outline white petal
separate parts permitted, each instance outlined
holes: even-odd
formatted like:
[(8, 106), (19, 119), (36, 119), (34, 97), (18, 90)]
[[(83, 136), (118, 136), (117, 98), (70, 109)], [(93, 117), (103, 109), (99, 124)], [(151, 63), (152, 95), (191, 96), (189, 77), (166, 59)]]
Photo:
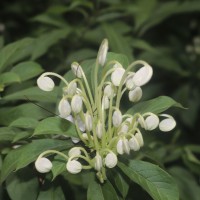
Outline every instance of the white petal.
[(124, 154), (123, 142), (122, 139), (119, 139), (119, 140), (117, 144), (117, 152), (122, 155), (123, 154)]
[(98, 171), (100, 171), (102, 167), (102, 158), (99, 154), (98, 152), (95, 157), (95, 164), (94, 168)]
[(65, 118), (65, 119), (73, 123), (74, 123), (74, 119), (72, 115), (70, 115)]
[(117, 156), (112, 152), (110, 152), (110, 154), (109, 152), (105, 158), (105, 164), (108, 168), (112, 168), (116, 166), (117, 164), (117, 160), (118, 162)]
[(136, 87), (135, 89), (129, 91), (128, 97), (129, 95), (129, 100), (132, 102), (137, 102), (141, 99), (142, 95), (142, 89), (140, 87)]
[(74, 62), (71, 64), (71, 68), (73, 72), (75, 75), (76, 76), (79, 78), (82, 78), (82, 71), (83, 71), (81, 66), (78, 64), (80, 63)]
[(115, 110), (117, 111), (114, 111), (112, 118), (113, 124), (115, 127), (119, 127), (122, 122), (122, 115), (120, 111), (119, 110)]
[(44, 91), (52, 91), (55, 85), (52, 79), (46, 76), (40, 76), (37, 80), (37, 84), (40, 89)]
[(123, 140), (123, 148), (125, 153), (128, 154), (130, 153), (130, 149), (128, 141), (125, 137)]
[(138, 142), (141, 148), (144, 144), (143, 137), (141, 133), (139, 132), (138, 131), (135, 135), (135, 137)]
[(152, 114), (145, 119), (146, 128), (144, 129), (149, 130), (154, 130), (159, 124), (159, 120), (158, 116), (152, 113)]
[(130, 73), (132, 74), (129, 74), (126, 80), (126, 88), (129, 90), (133, 90), (135, 86), (133, 79), (135, 73)]
[(67, 162), (66, 167), (68, 171), (72, 174), (76, 174), (80, 172), (81, 172), (82, 168), (82, 167), (81, 163), (76, 160), (71, 160)]
[(140, 146), (136, 138), (135, 137), (134, 135), (129, 141), (129, 146), (131, 150), (138, 151), (140, 148)]
[(68, 87), (66, 89), (65, 93), (67, 93), (67, 94), (72, 96), (75, 95), (77, 87), (77, 83), (76, 82), (73, 82), (69, 83)]
[(101, 122), (99, 120), (96, 127), (96, 133), (98, 138), (101, 139), (103, 132), (103, 126)]
[(71, 102), (71, 107), (73, 112), (77, 114), (78, 113), (82, 110), (82, 104), (83, 104), (81, 96), (77, 95), (74, 95)]
[(153, 71), (151, 66), (147, 65), (145, 65), (136, 72), (133, 78), (133, 80), (136, 86), (142, 86), (148, 82), (151, 78), (153, 74)]
[(75, 144), (79, 142), (81, 140), (79, 138), (71, 137), (73, 143), (75, 143)]
[(163, 114), (164, 115), (160, 115), (162, 116), (169, 117), (161, 121), (159, 125), (159, 129), (164, 132), (166, 132), (170, 131), (175, 128), (176, 124), (176, 122), (172, 116)]
[(98, 58), (99, 63), (102, 67), (105, 63), (108, 50), (108, 40), (106, 39), (104, 39), (101, 44), (100, 49), (99, 47)]
[(104, 88), (104, 95), (108, 97), (109, 98), (113, 97), (115, 95), (114, 92), (114, 91), (111, 85), (109, 84), (105, 86), (107, 87)]
[(88, 113), (86, 113), (85, 116), (85, 127), (87, 131), (91, 131), (92, 129), (92, 116)]
[(60, 103), (59, 101), (58, 109), (60, 116), (60, 117), (65, 118), (69, 116), (71, 112), (71, 107), (69, 103), (66, 99), (61, 99)]
[(69, 157), (76, 156), (82, 155), (81, 154), (81, 152), (79, 147), (74, 147), (71, 149), (70, 150), (68, 153)]
[(46, 173), (50, 171), (52, 168), (52, 164), (50, 160), (44, 157), (40, 158), (38, 158), (35, 163), (35, 166), (38, 172), (42, 173)]
[(115, 86), (119, 86), (122, 78), (125, 71), (125, 69), (121, 67), (117, 67), (111, 75), (111, 80), (112, 82)]
[(86, 128), (85, 127), (85, 123), (81, 120), (80, 116), (77, 116), (76, 121), (79, 128), (82, 132), (85, 132)]
[(109, 108), (109, 98), (108, 97), (104, 95), (102, 99), (102, 104), (104, 110), (105, 108), (105, 110)]

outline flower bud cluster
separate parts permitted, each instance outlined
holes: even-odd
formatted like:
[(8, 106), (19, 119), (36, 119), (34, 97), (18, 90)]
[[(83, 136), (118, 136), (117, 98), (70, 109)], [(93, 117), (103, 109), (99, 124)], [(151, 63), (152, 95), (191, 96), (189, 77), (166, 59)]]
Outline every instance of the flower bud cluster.
[[(94, 90), (92, 90), (81, 65), (76, 62), (72, 63), (71, 68), (75, 78), (69, 83), (64, 78), (57, 74), (50, 72), (46, 72), (39, 77), (37, 83), (40, 89), (47, 91), (51, 91), (55, 87), (53, 80), (49, 76), (51, 75), (59, 78), (66, 84), (63, 88), (63, 95), (58, 104), (58, 110), (60, 117), (64, 118), (75, 125), (77, 132), (77, 138), (70, 138), (77, 146), (70, 149), (67, 156), (59, 152), (52, 151), (52, 153), (57, 153), (66, 158), (66, 168), (69, 173), (76, 174), (82, 171), (82, 169), (93, 169), (97, 171), (98, 178), (102, 182), (106, 179), (105, 168), (112, 168), (116, 166), (118, 161), (118, 155), (130, 154), (130, 151), (138, 151), (144, 144), (142, 129), (146, 131), (151, 131), (157, 128), (164, 132), (170, 131), (176, 126), (176, 122), (172, 116), (165, 114), (157, 115), (153, 113), (149, 112), (142, 114), (137, 112), (133, 115), (127, 114), (123, 114), (120, 108), (120, 101), (125, 92), (127, 92), (129, 100), (134, 103), (139, 101), (142, 97), (142, 87), (151, 79), (153, 72), (152, 67), (144, 61), (137, 61), (133, 63), (126, 68), (116, 61), (106, 62), (108, 47), (108, 41), (105, 39), (100, 47), (97, 57), (96, 67), (93, 71), (93, 81)], [(52, 167), (52, 162), (43, 156), (47, 153), (43, 152), (38, 158), (35, 163), (36, 168), (39, 172), (44, 173), (49, 172)], [(98, 68), (107, 65), (108, 69), (106, 73), (102, 73), (102, 77), (99, 79)], [(140, 68), (135, 68), (140, 65)]]

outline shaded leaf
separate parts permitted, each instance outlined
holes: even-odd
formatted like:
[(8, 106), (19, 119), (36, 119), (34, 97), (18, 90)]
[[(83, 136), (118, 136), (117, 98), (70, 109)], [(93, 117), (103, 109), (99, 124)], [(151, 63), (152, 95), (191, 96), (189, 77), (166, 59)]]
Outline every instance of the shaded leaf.
[(21, 117), (17, 119), (10, 124), (11, 127), (24, 128), (33, 128), (31, 129), (35, 128), (38, 123), (39, 122), (35, 119), (28, 117)]

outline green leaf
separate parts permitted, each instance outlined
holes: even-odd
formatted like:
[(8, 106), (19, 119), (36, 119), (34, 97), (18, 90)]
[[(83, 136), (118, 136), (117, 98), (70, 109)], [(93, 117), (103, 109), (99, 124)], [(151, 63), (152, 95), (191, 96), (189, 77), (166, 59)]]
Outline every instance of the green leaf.
[(113, 28), (112, 25), (104, 23), (102, 26), (108, 39), (109, 43), (110, 46), (112, 51), (119, 53), (121, 53), (127, 56), (129, 60), (133, 60), (133, 54), (132, 49), (130, 45), (130, 42), (122, 35), (117, 32), (116, 29)]
[(173, 166), (168, 170), (171, 175), (172, 175), (176, 182), (179, 188), (180, 194), (180, 199), (183, 200), (188, 200), (190, 199), (195, 200), (199, 200), (200, 194), (200, 187), (195, 178), (189, 171), (181, 167), (175, 166)]
[(36, 200), (38, 194), (39, 184), (38, 179), (33, 172), (33, 171), (28, 168), (24, 168), (26, 169), (20, 170), (10, 175), (6, 181), (6, 187), (9, 195), (12, 200), (21, 200), (23, 199)]
[(17, 133), (16, 133), (12, 141), (14, 143), (21, 140), (31, 137), (33, 133), (29, 131), (21, 131)]
[(10, 84), (18, 82), (18, 84), (21, 80), (19, 76), (18, 77), (17, 73), (13, 72), (4, 72), (6, 73), (2, 73), (0, 76), (0, 84), (6, 85), (10, 85)]
[(31, 45), (34, 40), (30, 38), (24, 38), (24, 39), (17, 41), (7, 45), (8, 46), (3, 47), (0, 51), (0, 72), (4, 70), (6, 67), (8, 65), (14, 62), (16, 57), (19, 55), (21, 55), (27, 47)]
[(125, 55), (112, 52), (110, 52), (107, 54), (106, 63), (110, 63), (108, 62), (115, 60), (119, 62), (124, 68), (127, 68), (129, 64), (129, 61), (127, 56)]
[(133, 181), (138, 184), (149, 193), (150, 196), (155, 200), (179, 200), (179, 195), (177, 187), (174, 181), (170, 175), (159, 167), (153, 164), (146, 162), (138, 160), (133, 160), (127, 165), (126, 165), (120, 162), (118, 162), (118, 167)]
[(9, 94), (3, 97), (3, 99), (8, 101), (9, 100), (23, 100), (27, 97), (33, 101), (39, 101), (55, 103), (57, 99), (57, 87), (55, 87), (53, 91), (47, 92), (41, 90), (37, 87), (31, 87), (20, 91), (14, 92), (16, 93)]
[(66, 200), (66, 199), (63, 192), (61, 187), (59, 186), (56, 187), (54, 186), (51, 187), (46, 190), (42, 191), (41, 190), (37, 199), (38, 200)]
[(52, 117), (45, 119), (40, 122), (36, 128), (34, 132), (34, 135), (51, 134), (56, 134), (69, 136), (74, 137), (78, 137), (76, 129), (74, 124), (71, 122), (65, 119), (58, 117)]
[(142, 102), (139, 103), (135, 105), (127, 111), (127, 113), (132, 114), (139, 113), (143, 114), (147, 112), (151, 112), (155, 114), (159, 114), (159, 113), (163, 112), (171, 107), (176, 107), (183, 108), (181, 104), (176, 102), (176, 101), (169, 97), (165, 96), (159, 96), (161, 97), (154, 98), (154, 99)]
[(38, 75), (43, 72), (43, 70), (41, 66), (37, 63), (32, 61), (25, 61), (27, 62), (22, 62), (12, 68), (11, 71), (16, 73), (20, 78), (21, 82), (22, 81), (28, 80)]
[(28, 117), (21, 117), (17, 119), (10, 124), (11, 127), (24, 128), (30, 128), (32, 129), (36, 127), (38, 123), (39, 122), (35, 119)]
[(65, 29), (55, 30), (48, 33), (46, 33), (42, 35), (38, 38), (36, 39), (34, 48), (31, 59), (34, 60), (41, 56), (48, 51), (49, 47), (55, 44), (60, 40), (66, 38), (69, 33), (71, 32), (71, 27), (70, 29), (69, 27)]
[(87, 193), (87, 200), (97, 200), (95, 199), (102, 200), (117, 200), (119, 199), (117, 194), (115, 190), (111, 184), (108, 180), (102, 185), (98, 183), (94, 180), (90, 182)]
[(16, 133), (16, 132), (13, 128), (7, 127), (1, 127), (0, 130), (0, 143), (3, 142), (8, 141), (12, 141)]
[(37, 139), (39, 140), (34, 140), (30, 143), (22, 146), (16, 149), (9, 152), (4, 161), (3, 164), (1, 172), (1, 182), (3, 182), (12, 171), (20, 169), (26, 166), (32, 162), (35, 161), (38, 156), (43, 152), (50, 149), (59, 150), (68, 149), (72, 147), (73, 145), (69, 140), (67, 141), (68, 140), (63, 141), (54, 139)]

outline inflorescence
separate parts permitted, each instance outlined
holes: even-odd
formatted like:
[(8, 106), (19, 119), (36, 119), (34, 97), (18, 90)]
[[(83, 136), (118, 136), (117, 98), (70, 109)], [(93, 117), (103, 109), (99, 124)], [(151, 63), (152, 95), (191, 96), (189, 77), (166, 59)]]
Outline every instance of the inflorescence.
[[(55, 150), (48, 150), (39, 155), (35, 163), (36, 169), (41, 173), (49, 172), (52, 168), (52, 162), (44, 155), (51, 154), (58, 154), (62, 156), (66, 159), (66, 168), (69, 173), (76, 174), (82, 171), (82, 169), (93, 169), (97, 171), (97, 176), (102, 183), (106, 178), (106, 168), (112, 168), (116, 166), (118, 161), (118, 155), (129, 154), (131, 150), (138, 151), (144, 144), (141, 128), (150, 131), (158, 127), (161, 131), (166, 132), (171, 130), (176, 126), (176, 122), (172, 116), (165, 114), (157, 115), (153, 113), (149, 112), (143, 114), (137, 113), (133, 115), (127, 114), (123, 114), (120, 110), (120, 102), (123, 94), (127, 91), (129, 100), (134, 103), (139, 101), (142, 96), (142, 91), (141, 87), (147, 83), (151, 79), (153, 72), (152, 67), (146, 62), (139, 60), (132, 63), (125, 69), (119, 62), (115, 61), (106, 62), (108, 47), (108, 40), (104, 39), (99, 49), (96, 61), (95, 69), (93, 70), (94, 82), (94, 91), (93, 93), (85, 74), (80, 64), (76, 62), (72, 63), (71, 68), (76, 78), (69, 82), (59, 75), (52, 72), (48, 72), (44, 73), (38, 78), (37, 83), (39, 88), (45, 91), (52, 91), (55, 85), (53, 81), (49, 76), (55, 76), (61, 79), (65, 85), (63, 88), (63, 96), (59, 103), (58, 108), (60, 117), (70, 121), (76, 126), (78, 137), (71, 140), (77, 145), (68, 151), (68, 155)], [(110, 65), (110, 68), (100, 77), (98, 72)], [(134, 70), (139, 66), (139, 70)], [(159, 117), (162, 118), (161, 122)]]

